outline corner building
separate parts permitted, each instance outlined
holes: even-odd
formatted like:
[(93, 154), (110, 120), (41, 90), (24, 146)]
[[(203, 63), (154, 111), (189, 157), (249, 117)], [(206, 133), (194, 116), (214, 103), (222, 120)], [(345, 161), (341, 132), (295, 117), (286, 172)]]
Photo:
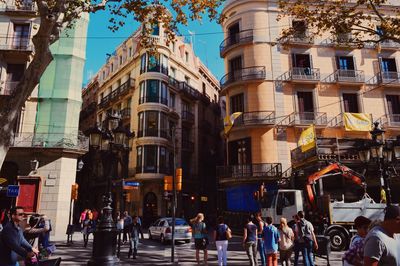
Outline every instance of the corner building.
[[(385, 138), (395, 138), (400, 132), (399, 122), (400, 112), (400, 77), (397, 63), (399, 59), (399, 45), (390, 41), (381, 43), (380, 47), (369, 45), (362, 49), (348, 45), (345, 41), (351, 37), (351, 32), (338, 36), (332, 36), (327, 33), (318, 38), (311, 38), (304, 22), (288, 18), (277, 21), (279, 10), (276, 1), (255, 1), (234, 0), (226, 2), (223, 13), (227, 18), (222, 26), (226, 36), (220, 46), (220, 53), (225, 62), (226, 75), (220, 80), (221, 96), (226, 96), (226, 113), (244, 112), (237, 120), (228, 137), (228, 166), (217, 167), (218, 182), (220, 187), (225, 193), (225, 204), (222, 208), (238, 215), (258, 210), (260, 206), (253, 200), (253, 194), (262, 182), (266, 183), (268, 189), (275, 189), (286, 178), (292, 177), (290, 182), (300, 184), (307, 175), (323, 167), (330, 161), (339, 161), (362, 173), (365, 167), (358, 157), (356, 146), (359, 142), (370, 138), (369, 132), (345, 131), (343, 121), (343, 112), (372, 114), (373, 121), (378, 121), (386, 131)], [(309, 154), (302, 154), (297, 145), (300, 133), (311, 124), (315, 124), (318, 148)], [(376, 166), (369, 166), (367, 173), (368, 193), (379, 203), (379, 181)], [(294, 37), (280, 43), (276, 42), (280, 33), (288, 25), (294, 25), (298, 30)], [(392, 196), (399, 192), (398, 180), (392, 179)], [(349, 194), (344, 187), (344, 181), (335, 179), (341, 185), (336, 189), (345, 195)], [(304, 160), (301, 164), (295, 164), (296, 158)]]
[[(106, 63), (97, 73), (96, 78), (99, 85), (97, 91), (97, 122), (101, 125), (109, 113), (121, 115), (123, 125), (136, 133), (127, 159), (129, 167), (124, 170), (120, 165), (113, 181), (113, 195), (115, 211), (124, 209), (142, 216), (146, 225), (160, 216), (171, 215), (171, 201), (164, 193), (163, 181), (164, 176), (173, 174), (175, 156), (176, 167), (183, 167), (183, 187), (178, 196), (178, 215), (189, 217), (199, 211), (216, 212), (211, 206), (215, 206), (213, 194), (215, 189), (215, 168), (218, 158), (222, 156), (219, 133), (221, 129), (220, 123), (219, 88), (218, 81), (194, 53), (191, 45), (185, 42), (183, 37), (177, 36), (175, 41), (167, 45), (162, 26), (154, 26), (151, 38), (155, 41), (157, 53), (151, 54), (139, 44), (141, 36), (141, 28), (121, 44), (109, 58)], [(93, 186), (102, 187), (87, 199), (88, 204), (100, 207), (102, 194), (106, 188), (105, 173), (100, 171), (92, 178), (97, 178), (98, 182), (89, 182)], [(140, 182), (140, 187), (135, 190), (124, 190), (121, 185), (122, 180)], [(173, 139), (175, 137), (175, 154)], [(173, 127), (176, 131), (171, 134)]]

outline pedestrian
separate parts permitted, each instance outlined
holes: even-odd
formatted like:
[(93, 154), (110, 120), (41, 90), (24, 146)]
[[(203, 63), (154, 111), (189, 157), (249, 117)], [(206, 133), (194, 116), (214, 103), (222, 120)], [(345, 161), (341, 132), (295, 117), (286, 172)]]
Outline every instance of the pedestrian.
[(365, 239), (364, 250), (364, 265), (367, 266), (377, 265), (382, 266), (400, 266), (400, 259), (398, 256), (398, 242), (394, 238), (394, 234), (400, 234), (400, 207), (392, 205), (386, 207), (384, 218), (384, 220), (381, 224), (374, 227), (369, 231)]
[(124, 211), (124, 215), (123, 219), (124, 223), (123, 230), (123, 244), (127, 243), (129, 239), (128, 240), (131, 225), (132, 225), (132, 218), (129, 214), (128, 211)]
[(39, 252), (36, 248), (32, 247), (23, 236), (23, 232), (19, 224), (23, 219), (25, 214), (23, 207), (18, 206), (10, 209), (11, 221), (4, 226), (3, 230), (0, 235), (0, 266), (14, 266), (18, 265), (18, 256), (21, 256), (23, 258), (31, 258), (37, 255)]
[(256, 218), (257, 232), (258, 232), (257, 237), (257, 245), (259, 252), (261, 261), (261, 265), (264, 266), (266, 265), (266, 259), (265, 254), (264, 243), (262, 238), (262, 234), (265, 223), (262, 218), (262, 216), (261, 212), (257, 212), (255, 218)]
[(258, 265), (257, 256), (257, 236), (258, 232), (257, 225), (256, 225), (252, 222), (253, 218), (252, 216), (247, 217), (247, 218), (243, 233), (243, 247), (245, 248), (248, 258), (249, 258), (250, 266), (256, 266)]
[(363, 216), (358, 216), (354, 221), (354, 226), (357, 231), (356, 235), (351, 239), (349, 249), (344, 253), (343, 260), (343, 266), (349, 266), (356, 265), (354, 266), (363, 265), (364, 257), (363, 252), (364, 254), (364, 241), (366, 236), (368, 232), (369, 225), (371, 224), (371, 220)]
[(86, 218), (86, 216), (88, 209), (84, 209), (81, 214), (79, 219), (79, 223), (80, 223), (82, 230), (83, 228), (83, 222)]
[[(305, 266), (314, 266), (314, 262), (313, 249), (318, 250), (318, 243), (317, 243), (312, 223), (305, 219), (304, 211), (299, 211), (297, 214), (298, 219), (296, 223), (296, 228), (295, 232), (296, 238), (299, 244), (300, 251), (302, 252), (303, 258), (303, 262)], [(295, 253), (295, 265), (298, 265), (298, 252), (297, 254), (297, 259)]]
[(87, 210), (85, 217), (85, 220), (83, 220), (83, 226), (82, 231), (84, 243), (84, 247), (86, 248), (88, 243), (89, 236), (91, 232), (92, 228), (92, 222), (90, 218), (91, 217), (90, 212), (90, 210)]
[(203, 250), (204, 254), (204, 264), (207, 265), (208, 257), (207, 245), (209, 244), (208, 236), (206, 228), (206, 224), (202, 221), (204, 221), (204, 214), (202, 213), (198, 213), (196, 217), (190, 220), (191, 224), (192, 222), (192, 226), (193, 236), (195, 241), (196, 257), (197, 264), (200, 264), (200, 250)]
[(95, 207), (92, 212), (92, 219), (93, 227), (92, 225), (93, 231), (95, 231), (99, 217), (99, 213)]
[(231, 231), (229, 227), (224, 223), (224, 218), (220, 215), (217, 219), (217, 224), (214, 233), (214, 239), (216, 246), (218, 257), (218, 265), (221, 266), (226, 266), (227, 264), (227, 257), (228, 239), (230, 235), (231, 237)]
[(292, 265), (290, 260), (293, 249), (294, 234), (292, 229), (287, 225), (287, 219), (282, 217), (280, 220), (280, 227), (279, 232), (280, 238), (279, 236), (279, 241), (280, 259), (282, 266), (288, 266)]
[(264, 246), (266, 255), (267, 265), (270, 266), (277, 266), (278, 259), (277, 255), (278, 251), (279, 235), (278, 229), (272, 224), (273, 222), (271, 217), (266, 217), (266, 225), (264, 225), (263, 232)]
[(131, 229), (130, 234), (131, 244), (130, 251), (132, 250), (133, 252), (133, 256), (132, 254), (133, 259), (136, 259), (138, 246), (139, 242), (139, 236), (141, 235), (143, 241), (143, 234), (141, 226), (138, 221), (138, 216), (135, 215), (133, 218), (132, 223), (130, 227)]
[[(44, 215), (33, 215), (29, 217), (28, 224), (26, 228), (24, 228), (24, 236), (29, 243), (36, 249), (39, 250), (40, 243), (39, 242), (39, 238), (41, 235), (50, 231), (50, 221), (48, 217)], [(31, 257), (33, 258), (29, 258), (25, 259), (25, 265), (28, 266), (38, 265), (38, 262), (37, 257)], [(45, 224), (42, 227), (41, 224)]]

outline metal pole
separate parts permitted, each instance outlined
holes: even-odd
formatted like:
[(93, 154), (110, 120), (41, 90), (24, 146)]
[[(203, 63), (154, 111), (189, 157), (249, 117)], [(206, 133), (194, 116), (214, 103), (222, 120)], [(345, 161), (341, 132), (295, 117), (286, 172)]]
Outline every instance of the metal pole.
[(173, 127), (172, 130), (172, 138), (174, 153), (174, 165), (173, 169), (174, 173), (173, 174), (172, 187), (173, 191), (172, 200), (172, 234), (171, 253), (171, 262), (174, 262), (175, 244), (175, 230), (176, 210), (176, 197), (177, 199), (176, 190), (176, 152), (175, 133), (175, 127)]
[(70, 230), (72, 217), (72, 207), (73, 199), (70, 199), (69, 214), (68, 232), (67, 237), (67, 244), (69, 244), (70, 243), (70, 239), (71, 237), (71, 241), (72, 243), (72, 235)]

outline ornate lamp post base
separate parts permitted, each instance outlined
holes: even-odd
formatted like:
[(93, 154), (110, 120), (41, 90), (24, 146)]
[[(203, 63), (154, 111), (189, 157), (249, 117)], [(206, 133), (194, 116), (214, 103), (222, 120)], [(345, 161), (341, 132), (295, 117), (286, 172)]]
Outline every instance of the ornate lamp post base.
[(102, 210), (103, 214), (100, 222), (94, 234), (93, 250), (91, 259), (88, 262), (87, 266), (111, 266), (119, 264), (119, 260), (116, 256), (117, 237), (118, 231), (112, 218), (111, 197), (111, 193), (107, 196), (103, 196), (103, 200), (106, 205)]

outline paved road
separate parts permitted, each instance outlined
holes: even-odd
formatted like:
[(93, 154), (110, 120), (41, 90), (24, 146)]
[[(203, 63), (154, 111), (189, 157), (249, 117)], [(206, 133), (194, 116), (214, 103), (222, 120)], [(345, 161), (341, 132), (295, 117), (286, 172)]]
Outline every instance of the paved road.
[[(171, 249), (170, 245), (163, 245), (156, 241), (148, 239), (145, 233), (145, 239), (140, 241), (139, 249), (137, 259), (127, 258), (129, 245), (123, 245), (121, 249), (120, 260), (120, 265), (196, 265), (194, 254), (194, 243), (192, 242), (188, 244), (182, 243), (177, 243), (175, 253), (176, 263), (172, 264), (170, 261)], [(92, 238), (90, 238), (88, 247), (85, 249), (83, 246), (82, 236), (79, 232), (74, 235), (74, 242), (72, 246), (67, 246), (65, 241), (56, 242), (57, 248), (55, 257), (60, 256), (62, 257), (62, 265), (85, 265), (91, 256), (92, 248)], [(246, 254), (241, 245), (241, 239), (235, 235), (229, 242), (228, 253), (228, 265), (238, 265), (243, 266), (248, 265), (248, 260)], [(209, 247), (209, 256), (208, 265), (217, 265), (217, 253), (215, 249), (215, 245), (211, 244)], [(334, 252), (331, 255), (330, 264), (334, 266), (341, 266), (342, 264), (340, 258), (342, 253)], [(317, 258), (316, 265), (327, 265), (327, 261), (323, 259)]]

